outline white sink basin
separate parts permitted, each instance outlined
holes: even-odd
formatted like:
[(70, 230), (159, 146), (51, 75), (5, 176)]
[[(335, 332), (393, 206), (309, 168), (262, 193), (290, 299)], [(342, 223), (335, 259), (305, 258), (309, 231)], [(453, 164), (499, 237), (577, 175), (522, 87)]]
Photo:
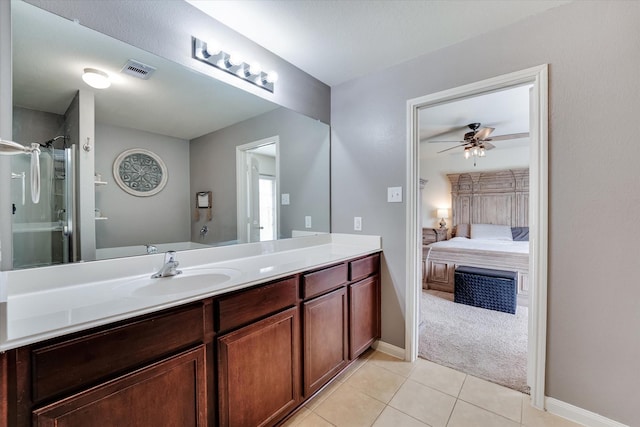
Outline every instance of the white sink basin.
[(241, 272), (239, 270), (224, 268), (196, 268), (192, 269), (184, 269), (181, 274), (175, 276), (159, 278), (139, 279), (124, 285), (132, 289), (131, 296), (145, 297), (166, 296), (192, 292), (200, 290), (204, 290), (208, 288), (212, 290), (240, 276)]

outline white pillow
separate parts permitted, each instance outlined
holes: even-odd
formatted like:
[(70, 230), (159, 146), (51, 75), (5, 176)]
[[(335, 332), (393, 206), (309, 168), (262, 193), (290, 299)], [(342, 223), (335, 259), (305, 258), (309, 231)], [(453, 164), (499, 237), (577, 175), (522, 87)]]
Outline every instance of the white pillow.
[(507, 225), (483, 224), (471, 224), (470, 237), (472, 239), (497, 240), (505, 240), (512, 241), (513, 239), (511, 229), (511, 227)]

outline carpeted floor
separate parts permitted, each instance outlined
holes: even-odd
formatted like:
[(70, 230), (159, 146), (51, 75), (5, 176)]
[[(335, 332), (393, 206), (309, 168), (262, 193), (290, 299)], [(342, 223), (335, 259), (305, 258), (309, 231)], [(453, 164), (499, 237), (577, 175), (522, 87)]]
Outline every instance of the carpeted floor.
[(527, 354), (527, 308), (518, 306), (515, 315), (461, 304), (442, 298), (423, 290), (421, 304), (419, 356), (436, 363), (451, 367), (471, 375), (503, 385), (528, 394), (529, 388), (526, 384)]

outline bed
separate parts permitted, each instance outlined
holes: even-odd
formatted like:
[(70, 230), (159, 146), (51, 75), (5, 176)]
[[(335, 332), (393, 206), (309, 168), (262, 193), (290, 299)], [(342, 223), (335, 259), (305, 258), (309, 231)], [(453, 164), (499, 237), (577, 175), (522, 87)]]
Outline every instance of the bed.
[(518, 305), (528, 305), (529, 246), (528, 237), (528, 169), (508, 170), (448, 175), (452, 190), (452, 217), (454, 226), (451, 239), (423, 246), (423, 258), (425, 259), (424, 288), (450, 292), (454, 292), (454, 273), (457, 266), (470, 266), (517, 272)]

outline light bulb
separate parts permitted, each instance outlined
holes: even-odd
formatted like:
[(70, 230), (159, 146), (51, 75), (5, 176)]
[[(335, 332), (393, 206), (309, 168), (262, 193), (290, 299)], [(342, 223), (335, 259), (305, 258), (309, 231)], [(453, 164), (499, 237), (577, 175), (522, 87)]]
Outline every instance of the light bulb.
[(464, 153), (464, 155), (465, 159), (469, 159), (470, 157), (470, 150), (469, 148), (465, 148)]
[(205, 51), (208, 56), (213, 56), (217, 55), (221, 52), (221, 48), (219, 43), (216, 41), (211, 41), (207, 42)]
[(479, 155), (480, 157), (484, 157), (486, 155), (485, 150), (484, 146), (483, 148), (482, 146), (480, 149)]
[(238, 66), (242, 64), (243, 63), (243, 59), (242, 55), (238, 52), (232, 52), (229, 56), (229, 60), (228, 58), (229, 63), (233, 66)]
[(471, 153), (475, 156), (477, 156), (479, 154), (478, 147), (474, 147), (473, 149), (473, 153)]
[(276, 71), (271, 71), (267, 74), (266, 78), (266, 82), (271, 83), (276, 83), (279, 77)]
[(99, 89), (103, 89), (108, 88), (111, 84), (108, 74), (100, 70), (95, 69), (91, 68), (85, 68), (82, 77), (83, 81), (93, 88)]
[(262, 71), (261, 63), (255, 62), (252, 63), (251, 62), (247, 68), (248, 73), (251, 75), (259, 75)]

